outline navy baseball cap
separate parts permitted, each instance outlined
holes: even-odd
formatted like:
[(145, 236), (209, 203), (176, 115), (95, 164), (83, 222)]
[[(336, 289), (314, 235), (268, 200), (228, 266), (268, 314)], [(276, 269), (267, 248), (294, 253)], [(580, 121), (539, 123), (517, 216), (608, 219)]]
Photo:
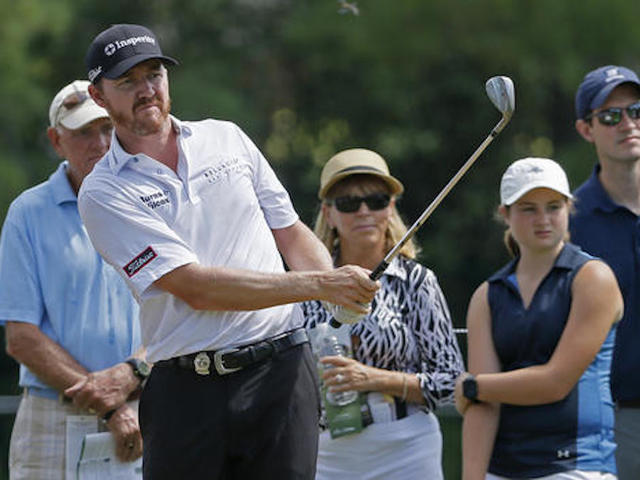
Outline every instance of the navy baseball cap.
[(85, 57), (85, 62), (88, 72), (88, 80), (95, 84), (102, 77), (114, 79), (119, 77), (136, 65), (146, 60), (156, 58), (161, 60), (165, 63), (173, 65), (179, 64), (176, 60), (163, 54), (155, 34), (144, 26), (132, 24), (118, 24), (113, 25), (96, 36), (89, 48)]
[(575, 103), (576, 117), (579, 119), (584, 119), (588, 113), (602, 105), (614, 88), (624, 83), (631, 83), (640, 88), (640, 80), (635, 72), (625, 67), (612, 65), (607, 65), (594, 70), (586, 74), (576, 93)]

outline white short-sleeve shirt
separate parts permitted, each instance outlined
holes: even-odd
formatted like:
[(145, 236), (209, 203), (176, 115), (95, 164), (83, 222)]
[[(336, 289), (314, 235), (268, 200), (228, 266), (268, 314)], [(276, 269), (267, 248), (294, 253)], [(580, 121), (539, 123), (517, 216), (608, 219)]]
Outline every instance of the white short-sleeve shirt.
[(179, 266), (195, 262), (205, 266), (229, 267), (264, 272), (285, 272), (271, 229), (290, 227), (298, 218), (288, 194), (257, 147), (234, 123), (209, 119), (196, 122), (182, 122), (171, 116), (178, 139), (179, 155), (177, 173), (144, 154), (131, 155), (124, 151), (114, 134), (110, 150), (83, 182), (78, 199), (80, 212), (94, 246), (124, 278), (141, 306), (141, 326), (143, 343), (152, 362), (202, 350), (215, 350), (251, 343), (301, 325), (300, 308), (291, 304), (254, 311), (197, 311), (176, 297), (154, 286), (153, 282)]

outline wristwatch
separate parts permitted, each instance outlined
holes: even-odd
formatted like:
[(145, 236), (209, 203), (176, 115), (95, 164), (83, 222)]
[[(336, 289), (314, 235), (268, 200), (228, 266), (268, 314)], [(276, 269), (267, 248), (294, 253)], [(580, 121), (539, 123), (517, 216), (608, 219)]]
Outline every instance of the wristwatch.
[(462, 387), (463, 389), (463, 396), (469, 400), (474, 403), (479, 403), (478, 396), (478, 384), (476, 379), (473, 375), (469, 374), (463, 381)]
[(141, 385), (145, 382), (151, 371), (151, 366), (146, 362), (134, 357), (132, 357), (125, 360), (125, 364), (126, 363), (131, 366), (134, 374), (140, 381)]

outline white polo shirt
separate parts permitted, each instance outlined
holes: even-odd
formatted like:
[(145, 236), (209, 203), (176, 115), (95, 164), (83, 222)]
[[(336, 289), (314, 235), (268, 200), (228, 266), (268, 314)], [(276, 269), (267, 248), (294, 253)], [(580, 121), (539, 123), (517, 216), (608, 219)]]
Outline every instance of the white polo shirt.
[(152, 285), (154, 281), (178, 267), (193, 262), (206, 266), (228, 267), (266, 272), (285, 272), (271, 229), (290, 227), (298, 218), (288, 194), (257, 147), (234, 123), (209, 119), (196, 122), (182, 122), (171, 116), (174, 129), (178, 134), (179, 155), (177, 173), (144, 154), (131, 155), (123, 150), (114, 133), (110, 150), (83, 182), (78, 198), (79, 210), (95, 248), (124, 278), (141, 306), (141, 331), (148, 358), (152, 362), (202, 350), (216, 350), (255, 342), (301, 325), (302, 317), (299, 306), (291, 304), (254, 311), (197, 311), (176, 297)]

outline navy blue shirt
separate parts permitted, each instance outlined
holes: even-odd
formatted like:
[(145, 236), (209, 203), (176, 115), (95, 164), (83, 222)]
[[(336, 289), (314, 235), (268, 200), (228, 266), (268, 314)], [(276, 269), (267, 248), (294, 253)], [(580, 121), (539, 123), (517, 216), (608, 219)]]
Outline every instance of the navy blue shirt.
[(587, 252), (602, 259), (608, 263), (615, 273), (624, 299), (624, 315), (619, 325), (614, 352), (611, 375), (611, 387), (614, 400), (621, 401), (640, 400), (640, 382), (637, 377), (640, 366), (640, 349), (638, 345), (640, 338), (640, 305), (637, 300), (640, 293), (640, 218), (628, 209), (613, 202), (602, 186), (597, 176), (601, 167), (597, 164), (589, 179), (575, 191), (576, 205), (570, 223), (571, 241), (580, 246)]
[[(567, 396), (558, 402), (533, 406), (501, 405), (500, 421), (489, 468), (491, 473), (508, 477), (533, 478), (574, 469), (615, 473), (615, 447), (613, 430), (614, 416), (609, 384), (609, 374), (615, 335), (614, 326), (596, 357)], [(491, 315), (493, 340), (503, 372), (548, 363), (566, 326), (572, 302), (571, 286), (577, 272), (591, 257), (572, 244), (567, 244), (558, 256), (551, 270), (539, 285), (528, 308), (524, 307), (515, 276), (517, 258), (489, 278), (488, 298)]]

